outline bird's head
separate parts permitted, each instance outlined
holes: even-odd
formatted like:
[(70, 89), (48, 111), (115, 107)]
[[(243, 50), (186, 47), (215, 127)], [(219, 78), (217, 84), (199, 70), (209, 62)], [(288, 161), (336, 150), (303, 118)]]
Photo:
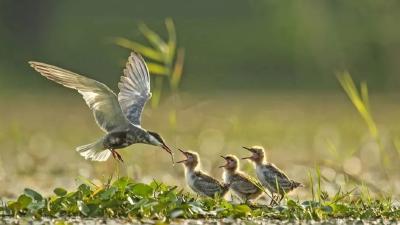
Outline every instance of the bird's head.
[(237, 157), (233, 155), (228, 155), (226, 156), (220, 156), (225, 160), (226, 164), (219, 167), (222, 168), (223, 168), (229, 171), (236, 171), (238, 169), (239, 165), (239, 161)]
[(168, 147), (163, 138), (158, 133), (150, 131), (147, 131), (148, 134), (147, 139), (149, 140), (147, 140), (149, 144), (161, 147), (162, 148), (168, 153), (171, 155), (172, 159), (173, 163), (174, 162), (172, 150)]
[(185, 156), (185, 159), (177, 162), (178, 163), (183, 163), (188, 169), (192, 169), (196, 168), (196, 167), (199, 163), (199, 157), (198, 153), (191, 151), (185, 151), (181, 149), (178, 150)]
[(262, 163), (265, 157), (265, 151), (263, 147), (261, 146), (254, 146), (250, 147), (242, 147), (252, 153), (252, 155), (251, 156), (242, 158), (243, 159), (248, 159), (256, 163)]

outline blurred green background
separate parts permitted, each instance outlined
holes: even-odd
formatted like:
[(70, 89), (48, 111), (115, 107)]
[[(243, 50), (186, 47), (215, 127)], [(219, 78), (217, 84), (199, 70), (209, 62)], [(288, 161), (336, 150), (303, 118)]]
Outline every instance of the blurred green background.
[(138, 22), (143, 22), (158, 32), (165, 34), (163, 21), (167, 17), (173, 18), (176, 24), (179, 45), (185, 47), (187, 55), (182, 90), (203, 92), (206, 86), (208, 91), (248, 89), (263, 90), (314, 90), (323, 91), (337, 89), (334, 73), (339, 70), (347, 69), (357, 78), (367, 81), (374, 90), (385, 91), (395, 90), (400, 84), (400, 29), (398, 29), (400, 2), (395, 0), (381, 1), (372, 0), (360, 1), (341, 0), (337, 1), (314, 0), (302, 1), (257, 0), (201, 1), (141, 1), (125, 0), (112, 3), (105, 1), (56, 1), (44, 0), (34, 1), (24, 0), (20, 1), (0, 0), (0, 69), (1, 89), (30, 88), (46, 88), (51, 87), (29, 68), (26, 62), (33, 59), (48, 62), (90, 75), (115, 86), (115, 81), (121, 73), (121, 69), (128, 52), (112, 44), (110, 39), (114, 37), (124, 37), (137, 40), (144, 40), (137, 28)]
[[(222, 172), (217, 168), (222, 162), (217, 155), (230, 153), (247, 156), (240, 146), (257, 144), (266, 145), (270, 159), (294, 178), (308, 185), (297, 194), (304, 197), (310, 196), (308, 173), (315, 174), (315, 166), (320, 167), (326, 189), (331, 194), (343, 187), (350, 189), (356, 184), (366, 183), (376, 192), (399, 194), (400, 182), (397, 163), (400, 158), (400, 112), (398, 88), (400, 84), (400, 2), (395, 0), (333, 1), (318, 0), (286, 1), (279, 0), (179, 1), (100, 1), (0, 0), (0, 183), (0, 196), (12, 196), (28, 186), (44, 191), (51, 191), (55, 186), (72, 187), (76, 178), (80, 176), (104, 180), (115, 171), (148, 182), (154, 178), (184, 187), (183, 170), (178, 166), (172, 167), (169, 158), (154, 147), (136, 145), (120, 151), (127, 163), (119, 165), (111, 159), (105, 163), (87, 162), (74, 151), (76, 146), (92, 142), (102, 134), (79, 95), (43, 78), (28, 66), (27, 60), (41, 61), (74, 71), (104, 82), (115, 90), (129, 51), (114, 44), (112, 38), (123, 37), (146, 44), (145, 39), (138, 29), (138, 24), (145, 23), (152, 29), (166, 37), (164, 21), (168, 16), (174, 20), (177, 32), (178, 46), (185, 47), (185, 62), (182, 80), (177, 97), (164, 92), (159, 108), (147, 107), (144, 114), (144, 127), (160, 132), (171, 146), (197, 150), (203, 157), (203, 168), (219, 178)], [(356, 82), (367, 81), (371, 95), (371, 109), (379, 130), (379, 139), (374, 139), (339, 85), (335, 73), (348, 69)], [(254, 175), (251, 164), (243, 161), (243, 169)]]

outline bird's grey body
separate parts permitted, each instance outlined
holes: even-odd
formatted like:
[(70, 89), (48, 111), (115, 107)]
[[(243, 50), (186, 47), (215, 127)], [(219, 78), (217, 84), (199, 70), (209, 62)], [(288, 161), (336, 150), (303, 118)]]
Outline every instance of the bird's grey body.
[(211, 197), (215, 197), (216, 195), (220, 196), (224, 196), (229, 189), (227, 185), (224, 185), (220, 182), (202, 171), (186, 170), (185, 174), (187, 183), (190, 188), (195, 192), (201, 195)]
[(223, 166), (224, 170), (223, 176), (224, 182), (228, 184), (230, 189), (236, 195), (243, 201), (246, 202), (249, 200), (256, 199), (264, 192), (256, 182), (255, 179), (245, 174), (239, 170), (239, 163), (238, 158), (232, 155), (227, 156), (221, 156), (226, 160), (227, 164)]
[(214, 197), (217, 195), (223, 197), (229, 189), (229, 186), (223, 184), (219, 181), (199, 169), (200, 165), (200, 157), (196, 152), (179, 150), (186, 156), (186, 159), (178, 162), (184, 164), (185, 172), (185, 177), (187, 184), (193, 191), (202, 196)]
[(130, 127), (122, 130), (118, 130), (110, 132), (105, 136), (104, 137), (103, 142), (104, 148), (109, 149), (117, 149), (124, 148), (130, 145), (137, 143), (146, 143), (147, 141), (147, 131), (138, 127), (132, 126)]
[(230, 188), (234, 193), (236, 195), (243, 201), (245, 201), (245, 202), (249, 200), (258, 198), (262, 193), (262, 191), (254, 182), (250, 177), (238, 171), (234, 172), (225, 171), (223, 177), (224, 175), (224, 182), (229, 184)]
[(246, 149), (251, 152), (252, 152), (252, 156), (243, 158), (245, 159), (249, 159), (254, 162), (256, 170), (256, 174), (258, 179), (263, 186), (271, 193), (274, 201), (277, 202), (281, 201), (285, 194), (299, 187), (303, 185), (302, 184), (289, 178), (283, 171), (273, 164), (266, 161), (265, 151), (263, 147), (259, 146), (254, 146), (252, 147), (243, 147)]
[(141, 127), (141, 115), (147, 101), (151, 98), (150, 85), (150, 76), (146, 65), (142, 57), (136, 53), (132, 53), (129, 58), (118, 86), (120, 90), (118, 96), (109, 88), (104, 84), (97, 81), (67, 70), (47, 64), (38, 62), (29, 62), (32, 67), (42, 75), (51, 80), (72, 89), (76, 89), (83, 97), (85, 101), (93, 113), (96, 123), (107, 134), (95, 142), (90, 144), (78, 147), (77, 150), (85, 159), (89, 159), (97, 161), (104, 161), (112, 154), (122, 160), (119, 154), (115, 150), (137, 143), (144, 143), (162, 147), (171, 154), (171, 150), (166, 145), (160, 135), (156, 133), (148, 131)]
[(265, 163), (263, 164), (256, 164), (256, 174), (258, 179), (262, 185), (266, 188), (273, 194), (283, 194), (287, 193), (300, 186), (302, 184), (300, 183), (290, 179), (287, 175), (273, 164), (271, 163)]

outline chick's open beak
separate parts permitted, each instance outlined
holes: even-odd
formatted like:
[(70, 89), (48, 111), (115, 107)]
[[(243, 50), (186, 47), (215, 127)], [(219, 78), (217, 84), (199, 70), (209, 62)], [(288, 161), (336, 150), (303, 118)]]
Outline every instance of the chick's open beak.
[(188, 160), (186, 152), (181, 149), (177, 149), (186, 157), (186, 159), (176, 162), (177, 163), (182, 163), (187, 161)]
[(241, 147), (243, 148), (253, 153), (254, 153), (254, 150), (252, 148), (243, 146)]
[[(253, 149), (252, 148), (243, 146), (243, 148), (253, 153), (254, 154), (255, 153)], [(253, 154), (252, 156), (246, 157), (241, 158), (244, 160), (247, 159), (252, 159), (253, 158)]]
[[(225, 165), (219, 166), (219, 168), (225, 168), (227, 166), (227, 162)], [(226, 162), (226, 157), (221, 155), (220, 157), (222, 157)]]

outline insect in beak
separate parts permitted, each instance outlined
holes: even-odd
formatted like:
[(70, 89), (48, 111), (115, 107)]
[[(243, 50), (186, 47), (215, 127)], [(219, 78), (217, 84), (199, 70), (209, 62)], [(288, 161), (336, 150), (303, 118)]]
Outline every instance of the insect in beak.
[(174, 154), (173, 154), (171, 149), (165, 144), (163, 144), (162, 147), (164, 150), (168, 152), (171, 156), (172, 163), (175, 164), (174, 159)]

